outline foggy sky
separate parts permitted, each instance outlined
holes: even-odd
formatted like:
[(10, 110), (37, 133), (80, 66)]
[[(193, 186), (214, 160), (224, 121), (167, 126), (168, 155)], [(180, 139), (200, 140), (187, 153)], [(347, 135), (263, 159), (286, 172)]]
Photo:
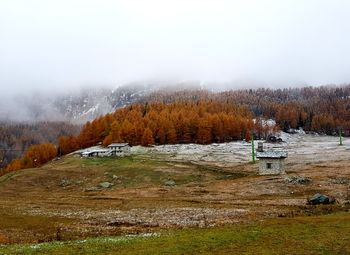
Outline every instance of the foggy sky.
[(344, 0), (255, 0), (217, 0), (213, 1), (197, 0), (150, 0), (146, 1), (136, 0), (115, 1), (64, 0), (57, 1), (37, 0), (0, 0), (0, 81), (1, 95), (34, 90), (63, 90), (86, 85), (113, 86), (124, 83), (142, 80), (197, 80), (205, 82), (226, 82), (232, 85), (239, 84), (260, 84), (264, 86), (280, 86), (338, 84), (350, 82), (350, 1)]

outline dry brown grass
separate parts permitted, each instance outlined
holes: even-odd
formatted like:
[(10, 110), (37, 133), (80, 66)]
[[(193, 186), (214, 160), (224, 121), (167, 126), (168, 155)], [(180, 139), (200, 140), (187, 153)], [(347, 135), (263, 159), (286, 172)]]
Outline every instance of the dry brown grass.
[[(104, 235), (116, 235), (124, 233), (135, 233), (166, 228), (180, 228), (190, 226), (221, 225), (229, 223), (243, 222), (274, 217), (292, 217), (297, 215), (322, 214), (346, 209), (345, 205), (349, 192), (348, 184), (335, 184), (333, 179), (350, 176), (348, 161), (312, 162), (302, 165), (292, 159), (288, 161), (288, 172), (311, 178), (312, 182), (306, 185), (287, 184), (284, 180), (284, 176), (257, 176), (253, 174), (257, 169), (257, 165), (243, 164), (236, 167), (219, 167), (211, 164), (200, 166), (192, 163), (163, 161), (159, 158), (144, 155), (121, 159), (81, 159), (70, 156), (48, 164), (38, 169), (26, 169), (0, 177), (0, 227), (1, 231), (0, 243), (39, 242), (54, 240), (66, 240)], [(317, 192), (324, 193), (335, 197), (339, 203), (336, 205), (315, 207), (306, 205), (306, 198)], [(108, 181), (115, 184), (110, 190), (98, 188), (99, 182)], [(175, 180), (176, 185), (172, 187), (163, 184), (169, 179)]]

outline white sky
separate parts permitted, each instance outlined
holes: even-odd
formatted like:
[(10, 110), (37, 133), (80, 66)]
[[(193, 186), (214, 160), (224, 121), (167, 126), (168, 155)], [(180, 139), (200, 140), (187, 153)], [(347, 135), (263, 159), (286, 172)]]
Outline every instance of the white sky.
[(258, 83), (272, 86), (313, 85), (350, 82), (350, 0), (233, 0), (229, 1), (219, 0), (211, 1), (207, 0), (127, 0), (123, 1), (91, 0), (0, 0), (0, 87), (3, 93), (27, 89), (40, 89), (65, 88), (90, 84), (97, 85), (116, 84), (144, 80), (160, 79), (213, 81), (239, 83)]

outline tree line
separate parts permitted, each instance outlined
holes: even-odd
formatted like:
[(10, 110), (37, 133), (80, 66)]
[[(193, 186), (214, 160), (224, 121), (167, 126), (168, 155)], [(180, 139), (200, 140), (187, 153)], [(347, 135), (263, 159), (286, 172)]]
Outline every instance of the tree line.
[(229, 102), (223, 102), (211, 100), (202, 100), (195, 102), (181, 101), (168, 104), (156, 102), (140, 104), (136, 104), (129, 106), (86, 123), (78, 136), (64, 136), (59, 138), (59, 153), (66, 154), (81, 148), (89, 147), (97, 144), (100, 142), (105, 146), (113, 142), (126, 142), (132, 145), (142, 145), (188, 143), (197, 143), (204, 144), (226, 142), (244, 139), (249, 140), (251, 131), (254, 128), (261, 135), (271, 132), (271, 128), (264, 125), (260, 120), (253, 121), (253, 115), (246, 107), (238, 106)]
[(21, 169), (38, 167), (44, 164), (53, 159), (57, 156), (57, 149), (55, 145), (50, 143), (46, 143), (48, 144), (43, 144), (31, 145), (26, 151), (23, 156), (18, 159), (13, 160), (5, 169), (2, 173), (5, 173)]
[[(31, 123), (1, 122), (0, 125), (0, 174), (1, 172), (1, 168), (6, 168), (7, 165), (14, 160), (19, 158), (27, 151), (30, 146), (45, 143), (49, 143), (56, 144), (58, 137), (65, 135), (71, 135), (78, 134), (80, 127), (75, 125), (70, 124), (65, 122), (41, 122)], [(26, 163), (22, 165), (28, 166)], [(16, 164), (18, 165), (18, 161)]]
[(170, 92), (163, 90), (156, 92), (144, 98), (145, 102), (159, 102), (170, 103), (178, 101), (215, 100), (234, 103), (240, 106), (246, 107), (256, 116), (274, 119), (282, 130), (286, 131), (300, 127), (307, 131), (311, 131), (331, 135), (338, 134), (341, 128), (344, 135), (350, 136), (350, 85), (342, 86), (329, 86), (276, 89), (267, 89), (263, 88), (257, 89), (251, 89), (235, 90), (213, 93), (206, 90), (190, 90), (186, 91)]

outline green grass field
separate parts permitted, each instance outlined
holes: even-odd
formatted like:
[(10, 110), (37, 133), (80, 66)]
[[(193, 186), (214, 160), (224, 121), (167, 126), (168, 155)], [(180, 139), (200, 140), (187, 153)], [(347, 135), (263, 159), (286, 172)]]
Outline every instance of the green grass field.
[(220, 227), (179, 229), (164, 231), (148, 236), (129, 236), (96, 238), (79, 241), (46, 243), (34, 245), (18, 245), (0, 246), (0, 254), (300, 254), (350, 254), (350, 213), (339, 213), (330, 215), (292, 218), (282, 218), (267, 220), (259, 223), (230, 225)]
[(97, 167), (100, 169), (105, 171), (106, 176), (114, 176), (121, 177), (120, 184), (116, 183), (115, 187), (122, 187), (126, 188), (155, 185), (156, 186), (162, 185), (168, 180), (173, 180), (178, 185), (196, 182), (201, 182), (224, 179), (233, 179), (245, 176), (243, 173), (237, 173), (227, 172), (223, 169), (219, 169), (213, 166), (207, 166), (197, 165), (187, 162), (175, 163), (157, 159), (144, 158), (139, 156), (128, 156), (130, 157), (116, 158), (99, 158), (73, 159), (67, 163), (74, 165), (80, 164), (81, 167)]

